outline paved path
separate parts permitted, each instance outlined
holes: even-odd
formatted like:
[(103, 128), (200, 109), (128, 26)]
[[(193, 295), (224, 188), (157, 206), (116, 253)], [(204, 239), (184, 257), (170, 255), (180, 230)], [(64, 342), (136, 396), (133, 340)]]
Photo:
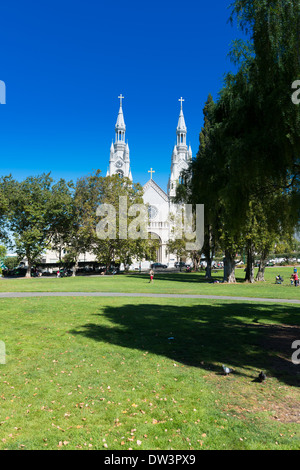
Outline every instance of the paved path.
[(37, 297), (137, 297), (144, 298), (176, 298), (199, 299), (224, 300), (235, 301), (265, 302), (273, 303), (300, 304), (300, 300), (294, 299), (282, 299), (260, 298), (242, 297), (224, 296), (204, 295), (182, 294), (170, 294), (148, 293), (130, 293), (108, 292), (5, 292), (0, 294), (0, 298), (14, 298)]

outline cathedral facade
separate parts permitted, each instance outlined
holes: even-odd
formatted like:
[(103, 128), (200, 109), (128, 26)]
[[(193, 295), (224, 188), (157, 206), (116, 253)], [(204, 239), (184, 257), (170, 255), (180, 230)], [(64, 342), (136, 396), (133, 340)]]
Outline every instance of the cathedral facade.
[[(156, 261), (171, 267), (177, 260), (175, 255), (168, 253), (166, 246), (168, 242), (172, 237), (170, 219), (171, 214), (174, 213), (175, 207), (172, 200), (176, 193), (176, 189), (182, 171), (188, 168), (189, 163), (192, 158), (192, 151), (190, 145), (187, 147), (187, 128), (185, 122), (183, 111), (183, 98), (180, 98), (180, 110), (177, 128), (176, 129), (176, 142), (171, 157), (171, 166), (169, 179), (166, 193), (154, 180), (152, 167), (149, 172), (151, 175), (149, 181), (143, 186), (144, 194), (143, 199), (145, 204), (149, 205), (149, 219), (148, 230), (152, 238), (158, 238), (160, 245)], [(106, 176), (117, 174), (121, 177), (127, 177), (133, 181), (130, 163), (130, 155), (128, 143), (125, 142), (125, 136), (126, 128), (123, 110), (122, 101), (124, 98), (122, 94), (118, 97), (120, 100), (120, 105), (115, 128), (115, 142), (111, 143), (109, 165)], [(144, 263), (145, 267), (147, 267), (147, 263)]]

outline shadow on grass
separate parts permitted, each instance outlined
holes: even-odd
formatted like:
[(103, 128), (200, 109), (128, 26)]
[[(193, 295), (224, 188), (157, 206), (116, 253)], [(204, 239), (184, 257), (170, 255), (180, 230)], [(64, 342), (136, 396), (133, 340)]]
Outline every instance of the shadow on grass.
[[(213, 276), (211, 280), (205, 278), (205, 274), (201, 273), (197, 273), (175, 272), (169, 272), (158, 271), (154, 272), (154, 279), (161, 281), (173, 281), (193, 283), (212, 283), (215, 281), (223, 282), (223, 272), (219, 271), (213, 274)], [(129, 276), (135, 278), (140, 278), (149, 279), (149, 274), (145, 273), (130, 273)], [(237, 278), (237, 282), (244, 282), (244, 275), (242, 279), (239, 275)]]
[[(289, 385), (299, 385), (299, 366), (292, 364), (291, 359), (293, 351), (291, 347), (294, 340), (300, 340), (299, 313), (300, 309), (292, 306), (245, 303), (222, 303), (217, 302), (209, 304), (187, 305), (140, 304), (136, 305), (127, 304), (120, 307), (105, 307), (96, 317), (95, 323), (84, 324), (80, 330), (73, 330), (72, 334), (82, 335), (96, 341), (113, 344), (123, 347), (137, 349), (166, 357), (183, 364), (221, 373), (221, 364), (226, 364), (233, 368), (254, 368), (258, 371), (265, 370), (270, 375), (279, 379)], [(111, 323), (103, 326), (103, 317)]]

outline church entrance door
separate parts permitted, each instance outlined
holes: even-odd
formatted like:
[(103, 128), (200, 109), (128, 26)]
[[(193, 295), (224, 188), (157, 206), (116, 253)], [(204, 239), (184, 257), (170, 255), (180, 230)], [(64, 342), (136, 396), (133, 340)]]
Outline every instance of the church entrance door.
[(157, 251), (156, 249), (156, 260), (152, 260), (158, 262), (162, 263), (162, 241), (159, 235), (153, 232), (149, 232), (151, 240), (152, 239), (157, 239), (159, 242), (159, 247)]

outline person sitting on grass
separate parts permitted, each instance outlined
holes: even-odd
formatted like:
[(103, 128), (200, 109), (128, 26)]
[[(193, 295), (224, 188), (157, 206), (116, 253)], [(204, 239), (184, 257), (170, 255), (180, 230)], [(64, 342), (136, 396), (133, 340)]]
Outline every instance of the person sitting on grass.
[(276, 284), (281, 284), (283, 281), (283, 277), (282, 279), (281, 275), (277, 275), (276, 278)]

